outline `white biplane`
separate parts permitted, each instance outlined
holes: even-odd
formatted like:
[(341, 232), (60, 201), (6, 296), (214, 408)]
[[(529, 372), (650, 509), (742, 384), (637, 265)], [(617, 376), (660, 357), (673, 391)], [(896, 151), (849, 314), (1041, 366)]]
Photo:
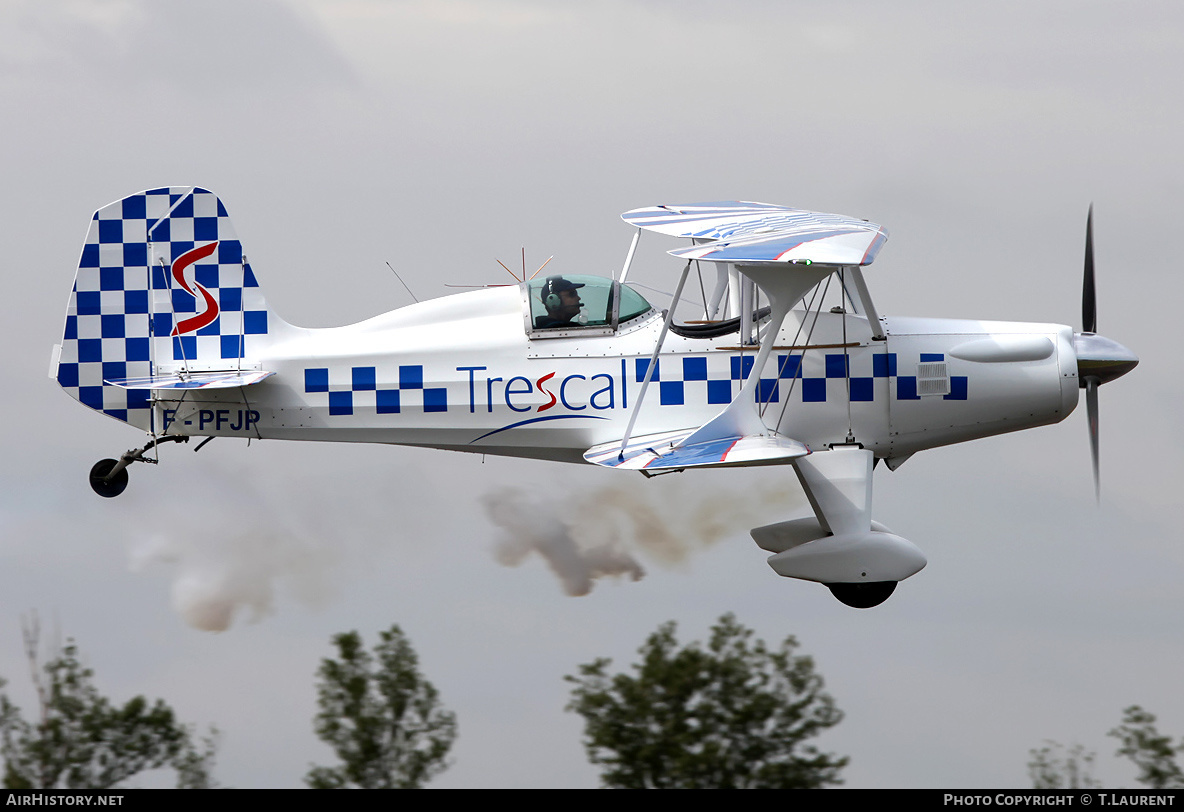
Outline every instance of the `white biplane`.
[[(289, 325), (270, 310), (220, 199), (202, 188), (169, 187), (129, 196), (94, 213), (50, 373), (67, 392), (86, 406), (148, 432), (146, 445), (94, 465), (89, 482), (101, 496), (117, 496), (126, 486), (128, 464), (158, 461), (145, 453), (166, 442), (215, 437), (388, 443), (602, 465), (652, 475), (695, 468), (788, 464), (794, 468), (815, 515), (751, 530), (777, 574), (826, 584), (844, 604), (876, 606), (927, 563), (920, 549), (871, 518), (873, 467), (879, 460), (894, 470), (916, 451), (1061, 421), (1072, 412), (1085, 388), (1097, 481), (1097, 386), (1128, 372), (1139, 361), (1128, 349), (1096, 334), (1091, 239), (1088, 232), (1082, 333), (1064, 325), (884, 317), (873, 306), (862, 274), (887, 239), (886, 229), (864, 220), (745, 201), (659, 206), (629, 211), (622, 218), (638, 230), (618, 279), (555, 273), (414, 304), (350, 326), (312, 330)], [(691, 240), (670, 253), (685, 263), (669, 310), (657, 310), (625, 280), (642, 229)], [(701, 320), (679, 324), (674, 315), (692, 266), (717, 271)]]

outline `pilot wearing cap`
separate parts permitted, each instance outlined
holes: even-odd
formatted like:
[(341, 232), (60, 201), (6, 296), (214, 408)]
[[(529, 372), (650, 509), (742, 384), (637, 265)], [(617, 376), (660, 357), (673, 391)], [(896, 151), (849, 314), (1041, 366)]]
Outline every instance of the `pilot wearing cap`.
[(583, 304), (576, 289), (584, 287), (584, 283), (574, 283), (560, 276), (549, 276), (545, 281), (540, 291), (540, 298), (547, 311), (547, 315), (540, 315), (535, 320), (535, 329), (561, 328), (573, 326), (572, 322), (580, 312)]

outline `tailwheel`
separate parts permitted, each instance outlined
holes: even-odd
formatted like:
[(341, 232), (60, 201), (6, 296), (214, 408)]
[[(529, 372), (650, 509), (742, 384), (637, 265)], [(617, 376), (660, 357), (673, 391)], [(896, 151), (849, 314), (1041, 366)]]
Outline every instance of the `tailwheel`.
[(888, 599), (894, 591), (897, 585), (898, 581), (883, 581), (879, 582), (835, 583), (826, 584), (834, 596), (845, 605), (855, 608), (869, 608), (879, 605)]
[(143, 447), (130, 450), (121, 455), (119, 460), (107, 459), (101, 460), (92, 466), (89, 476), (90, 485), (97, 494), (106, 498), (112, 498), (120, 495), (126, 489), (128, 482), (127, 467), (135, 462), (156, 464), (158, 460), (143, 456), (145, 452), (165, 442), (188, 442), (189, 437), (180, 435), (167, 435), (155, 437)]
[(113, 459), (103, 459), (96, 463), (90, 470), (89, 479), (92, 489), (99, 495), (106, 498), (112, 498), (118, 496), (126, 489), (128, 482), (128, 474), (125, 465), (114, 471), (120, 462)]

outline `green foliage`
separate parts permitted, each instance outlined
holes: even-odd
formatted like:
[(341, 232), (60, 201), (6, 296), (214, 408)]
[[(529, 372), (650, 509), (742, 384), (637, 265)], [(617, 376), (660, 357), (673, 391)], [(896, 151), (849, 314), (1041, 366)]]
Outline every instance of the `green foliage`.
[(202, 738), (202, 746), (200, 750), (190, 743), (174, 761), (173, 766), (177, 773), (177, 789), (212, 789), (218, 786), (212, 777), (219, 734), (216, 728), (211, 728), (209, 735)]
[(639, 650), (641, 662), (632, 666), (636, 675), (607, 673), (612, 661), (602, 658), (580, 667), (580, 675), (564, 677), (575, 685), (568, 709), (585, 717), (585, 745), (592, 763), (602, 765), (602, 784), (612, 788), (815, 788), (842, 783), (838, 774), (848, 761), (802, 743), (840, 722), (843, 716), (823, 687), (823, 678), (815, 672), (812, 657), (796, 655), (798, 643), (789, 636), (776, 651), (770, 651), (761, 640), (752, 641), (753, 633), (726, 613), (713, 628), (706, 651), (697, 642), (679, 649), (673, 621), (660, 627)]
[(36, 666), (35, 647), (29, 654), (40, 703), (40, 722), (27, 722), (6, 695), (0, 694), (0, 755), (4, 760), (3, 786), (10, 788), (104, 789), (114, 787), (142, 771), (170, 766), (177, 769), (182, 785), (211, 786), (209, 771), (213, 761), (212, 742), (203, 757), (195, 756), (188, 729), (176, 721), (173, 710), (160, 699), (151, 704), (140, 695), (121, 706), (114, 705), (93, 686), (93, 672), (80, 663), (76, 646), (70, 640), (58, 656), (45, 665), (43, 681)]
[(334, 749), (343, 764), (336, 767), (314, 767), (304, 779), (312, 788), (419, 788), (447, 766), (446, 756), (457, 734), (455, 715), (441, 708), (436, 689), (418, 671), (418, 658), (398, 625), (388, 631), (382, 632), (373, 653), (366, 651), (358, 632), (338, 634), (333, 641), (338, 651), (338, 659), (324, 659), (319, 670), (318, 702), (321, 709), (315, 718), (316, 734)]
[(1129, 757), (1140, 770), (1138, 781), (1146, 786), (1157, 789), (1184, 787), (1184, 774), (1174, 757), (1175, 753), (1184, 751), (1184, 740), (1179, 747), (1173, 747), (1169, 736), (1160, 735), (1155, 726), (1156, 716), (1135, 705), (1125, 709), (1123, 723), (1108, 734), (1120, 740), (1122, 746), (1117, 751), (1117, 755)]
[(1044, 748), (1030, 750), (1031, 760), (1028, 765), (1029, 773), (1035, 789), (1074, 789), (1097, 788), (1102, 786), (1092, 775), (1096, 753), (1087, 752), (1081, 744), (1074, 744), (1066, 750), (1061, 744), (1050, 740)]

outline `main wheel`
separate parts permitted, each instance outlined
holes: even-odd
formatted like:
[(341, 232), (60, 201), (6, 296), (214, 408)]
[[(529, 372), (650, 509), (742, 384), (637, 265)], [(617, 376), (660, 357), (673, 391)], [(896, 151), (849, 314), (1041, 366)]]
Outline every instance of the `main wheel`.
[(118, 463), (113, 459), (103, 459), (96, 463), (90, 471), (89, 479), (92, 489), (99, 495), (106, 498), (112, 498), (118, 496), (126, 489), (128, 482), (128, 475), (126, 467), (109, 480), (105, 480), (107, 476)]
[(834, 596), (845, 605), (855, 608), (869, 608), (879, 605), (889, 598), (897, 586), (897, 581), (885, 581), (883, 582), (837, 583), (826, 584)]

